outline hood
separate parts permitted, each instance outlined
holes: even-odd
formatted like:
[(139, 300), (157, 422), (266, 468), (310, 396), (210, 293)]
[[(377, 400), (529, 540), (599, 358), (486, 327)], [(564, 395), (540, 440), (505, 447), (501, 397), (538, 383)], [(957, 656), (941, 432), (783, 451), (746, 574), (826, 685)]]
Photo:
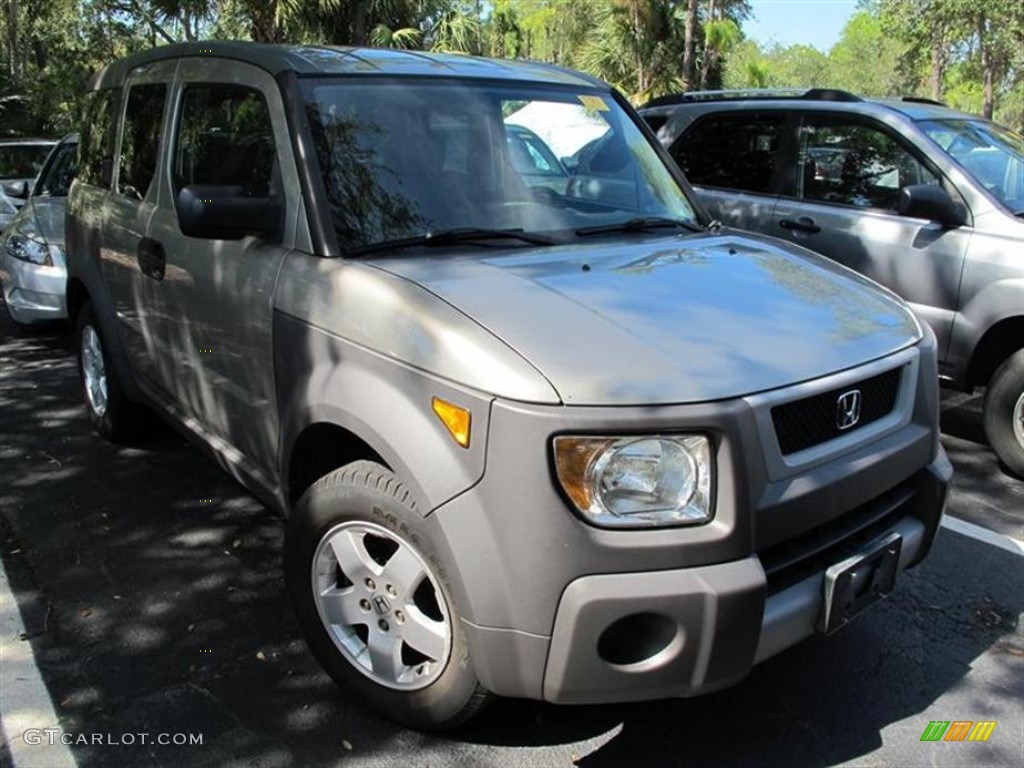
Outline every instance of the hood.
[(479, 254), (375, 259), (373, 265), (417, 283), (457, 308), (507, 343), (548, 378), (566, 404), (607, 405), (684, 403), (729, 398), (789, 385), (862, 364), (915, 343), (922, 334), (910, 310), (892, 294), (824, 258), (772, 239), (732, 234), (585, 242), (530, 251), (505, 250), (482, 259)]

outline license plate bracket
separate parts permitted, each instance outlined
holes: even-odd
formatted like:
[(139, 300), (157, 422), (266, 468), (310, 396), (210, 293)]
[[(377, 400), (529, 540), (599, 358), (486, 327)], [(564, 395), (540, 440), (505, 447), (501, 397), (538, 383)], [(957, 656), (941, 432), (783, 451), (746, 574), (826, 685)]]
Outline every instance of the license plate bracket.
[(891, 593), (894, 587), (900, 556), (902, 537), (897, 533), (892, 533), (873, 545), (867, 552), (862, 551), (828, 568), (825, 573), (822, 611), (818, 622), (820, 631), (827, 635), (832, 634), (845, 626), (857, 615), (867, 607)]

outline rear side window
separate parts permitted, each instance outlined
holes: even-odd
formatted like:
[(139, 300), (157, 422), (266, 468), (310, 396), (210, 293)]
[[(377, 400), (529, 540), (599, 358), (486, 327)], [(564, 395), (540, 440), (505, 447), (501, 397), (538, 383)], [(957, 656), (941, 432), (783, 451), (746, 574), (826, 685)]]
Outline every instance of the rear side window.
[(167, 88), (165, 84), (145, 84), (131, 87), (128, 94), (121, 144), (118, 192), (124, 196), (134, 200), (143, 200), (149, 191), (155, 172), (160, 145), (164, 106)]
[(275, 165), (275, 147), (269, 114), (262, 94), (254, 89), (226, 84), (196, 84), (185, 86), (173, 165), (175, 194), (189, 185), (210, 185), (240, 187), (244, 194), (259, 197), (269, 196)]
[(113, 158), (113, 135), (114, 111), (120, 91), (116, 90), (104, 90), (91, 93), (87, 103), (83, 128), (80, 134), (78, 172), (79, 179), (92, 185), (105, 186), (109, 184)]
[(779, 145), (785, 119), (783, 114), (738, 114), (734, 115), (717, 115), (698, 120), (672, 147), (671, 154), (690, 182), (697, 185), (739, 190), (758, 193), (770, 193), (779, 153)]

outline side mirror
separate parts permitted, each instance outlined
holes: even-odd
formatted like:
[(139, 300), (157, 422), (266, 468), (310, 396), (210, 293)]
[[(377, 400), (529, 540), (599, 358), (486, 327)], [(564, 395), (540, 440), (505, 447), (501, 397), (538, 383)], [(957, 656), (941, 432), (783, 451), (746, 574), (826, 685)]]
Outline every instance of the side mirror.
[(183, 188), (177, 195), (177, 212), (179, 225), (183, 234), (190, 237), (210, 239), (238, 240), (248, 235), (266, 236), (275, 232), (278, 228), (282, 210), (281, 202), (276, 198), (246, 196), (241, 186), (192, 185)]
[(579, 167), (579, 158), (575, 156), (566, 156), (559, 159), (563, 166), (570, 174), (574, 173)]
[(900, 215), (914, 218), (925, 219), (939, 223), (943, 228), (950, 229), (962, 226), (965, 222), (964, 212), (941, 186), (934, 185), (911, 185), (902, 188), (899, 192), (897, 210)]
[(20, 181), (16, 182), (9, 182), (3, 185), (5, 194), (9, 197), (25, 200), (30, 196), (30, 184), (26, 181)]

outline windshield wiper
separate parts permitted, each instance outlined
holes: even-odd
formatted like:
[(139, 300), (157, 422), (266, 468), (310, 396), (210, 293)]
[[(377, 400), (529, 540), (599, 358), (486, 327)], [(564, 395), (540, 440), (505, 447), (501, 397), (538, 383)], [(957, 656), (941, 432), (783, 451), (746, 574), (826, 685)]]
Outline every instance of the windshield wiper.
[(554, 238), (536, 233), (529, 233), (522, 229), (456, 228), (434, 232), (430, 232), (420, 235), (376, 243), (348, 250), (348, 255), (358, 255), (419, 246), (426, 247), (434, 247), (465, 243), (485, 245), (483, 241), (499, 239), (512, 239), (534, 245), (550, 245), (557, 242)]
[(686, 220), (663, 217), (638, 217), (614, 224), (590, 226), (577, 229), (575, 234), (582, 236), (616, 232), (640, 232), (652, 229), (670, 227), (688, 229), (695, 232), (702, 232), (702, 228), (695, 224)]

